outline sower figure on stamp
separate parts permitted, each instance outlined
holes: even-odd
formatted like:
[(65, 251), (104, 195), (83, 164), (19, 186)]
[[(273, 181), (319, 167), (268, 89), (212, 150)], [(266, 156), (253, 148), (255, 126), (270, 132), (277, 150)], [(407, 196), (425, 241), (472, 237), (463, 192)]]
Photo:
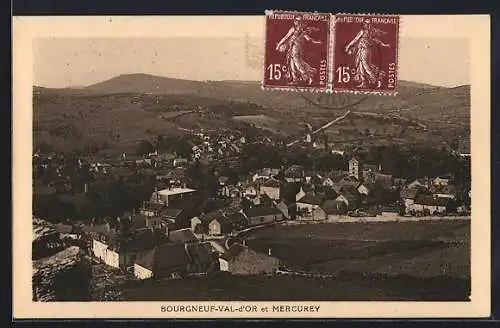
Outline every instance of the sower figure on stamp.
[(353, 49), (354, 47), (355, 63), (355, 72), (354, 81), (361, 83), (356, 87), (363, 88), (367, 87), (367, 82), (370, 84), (377, 84), (377, 88), (381, 87), (383, 77), (385, 74), (380, 68), (372, 62), (372, 50), (376, 45), (380, 45), (384, 47), (390, 47), (390, 45), (380, 40), (379, 37), (387, 33), (373, 26), (368, 19), (364, 21), (361, 31), (355, 36), (353, 40), (348, 43), (345, 48), (346, 53), (353, 54)]
[(286, 52), (286, 69), (285, 77), (289, 80), (289, 84), (295, 84), (300, 81), (306, 81), (312, 85), (313, 77), (317, 70), (302, 59), (302, 44), (304, 40), (309, 41), (315, 44), (321, 44), (321, 41), (314, 40), (309, 34), (313, 31), (319, 30), (317, 28), (304, 26), (301, 16), (296, 16), (294, 20), (294, 24), (283, 38), (276, 44), (276, 50), (282, 52)]

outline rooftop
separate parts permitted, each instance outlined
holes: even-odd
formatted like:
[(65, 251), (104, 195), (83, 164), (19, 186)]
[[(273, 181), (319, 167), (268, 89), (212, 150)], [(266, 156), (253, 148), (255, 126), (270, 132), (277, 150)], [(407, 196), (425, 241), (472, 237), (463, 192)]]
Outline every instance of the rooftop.
[(180, 188), (177, 187), (173, 188), (169, 188), (158, 191), (158, 194), (161, 196), (167, 196), (180, 194), (189, 193), (196, 191), (196, 190), (188, 188)]
[(174, 230), (176, 231), (171, 231), (169, 235), (170, 241), (176, 243), (185, 243), (197, 241), (197, 239), (193, 232), (188, 228), (184, 228), (186, 229)]
[(247, 217), (255, 217), (273, 215), (277, 215), (282, 214), (280, 210), (274, 207), (259, 206), (255, 206), (244, 211)]

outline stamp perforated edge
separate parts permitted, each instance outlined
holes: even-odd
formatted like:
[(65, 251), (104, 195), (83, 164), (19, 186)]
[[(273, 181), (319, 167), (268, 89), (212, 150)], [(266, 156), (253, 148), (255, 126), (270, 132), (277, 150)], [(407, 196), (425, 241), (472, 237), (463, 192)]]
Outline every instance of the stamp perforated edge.
[[(367, 13), (349, 13), (343, 12), (341, 13), (337, 13), (332, 15), (331, 25), (333, 25), (333, 35), (332, 33), (333, 46), (332, 55), (334, 55), (335, 44), (336, 40), (335, 35), (336, 15), (369, 16), (396, 17), (398, 17), (398, 22), (396, 32), (397, 45), (395, 51), (396, 70), (395, 75), (396, 75), (395, 82), (395, 89), (392, 91), (361, 90), (343, 89), (335, 89), (333, 85), (333, 76), (332, 76), (331, 93), (348, 93), (355, 94), (374, 95), (378, 95), (395, 96), (399, 94), (398, 90), (399, 82), (399, 56), (400, 38), (400, 33), (402, 22), (401, 15), (395, 14)], [(335, 55), (332, 58), (332, 66), (331, 64), (332, 75), (335, 65)]]
[[(276, 90), (277, 91), (300, 92), (323, 93), (331, 93), (332, 91), (331, 74), (333, 62), (332, 57), (333, 45), (332, 41), (333, 36), (332, 32), (333, 32), (332, 26), (334, 25), (332, 21), (334, 15), (330, 13), (314, 11), (315, 12), (307, 11), (281, 10), (272, 9), (274, 10), (265, 10), (265, 34), (266, 32), (264, 43), (264, 55), (262, 63), (261, 90), (268, 91)], [(267, 16), (275, 13), (282, 13), (305, 14), (318, 14), (329, 15), (328, 26), (328, 33), (327, 62), (327, 84), (325, 88), (311, 87), (299, 87), (265, 86), (265, 66), (267, 35)]]

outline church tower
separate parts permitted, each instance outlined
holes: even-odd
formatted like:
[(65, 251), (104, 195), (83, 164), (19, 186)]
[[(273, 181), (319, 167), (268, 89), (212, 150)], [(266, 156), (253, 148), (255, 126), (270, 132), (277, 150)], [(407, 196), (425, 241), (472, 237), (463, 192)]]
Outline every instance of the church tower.
[(357, 181), (362, 181), (363, 175), (363, 171), (362, 164), (356, 157), (352, 157), (349, 161), (349, 175), (354, 177), (359, 180)]

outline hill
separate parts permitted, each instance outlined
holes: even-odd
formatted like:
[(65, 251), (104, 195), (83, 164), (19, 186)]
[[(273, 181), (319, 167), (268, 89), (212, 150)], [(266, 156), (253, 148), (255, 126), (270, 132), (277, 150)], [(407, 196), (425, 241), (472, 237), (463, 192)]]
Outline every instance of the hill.
[[(154, 76), (145, 74), (126, 74), (82, 88), (53, 89), (34, 86), (34, 137), (57, 147), (81, 147), (90, 141), (112, 145), (134, 144), (139, 140), (153, 137), (160, 133), (171, 135), (177, 135), (200, 129), (212, 130), (223, 127), (229, 130), (241, 130), (252, 126), (264, 133), (293, 137), (304, 134), (305, 123), (318, 127), (343, 114), (348, 109), (354, 112), (365, 113), (345, 120), (326, 131), (336, 143), (393, 142), (396, 138), (404, 142), (432, 142), (437, 145), (457, 137), (469, 138), (470, 102), (470, 85), (451, 88), (437, 87), (414, 82), (400, 81), (399, 94), (395, 96), (358, 95), (342, 94), (329, 95), (304, 92), (264, 91), (257, 81), (193, 81)], [(110, 135), (119, 133), (119, 140), (110, 140)], [(427, 126), (426, 130), (418, 130), (417, 126)]]

